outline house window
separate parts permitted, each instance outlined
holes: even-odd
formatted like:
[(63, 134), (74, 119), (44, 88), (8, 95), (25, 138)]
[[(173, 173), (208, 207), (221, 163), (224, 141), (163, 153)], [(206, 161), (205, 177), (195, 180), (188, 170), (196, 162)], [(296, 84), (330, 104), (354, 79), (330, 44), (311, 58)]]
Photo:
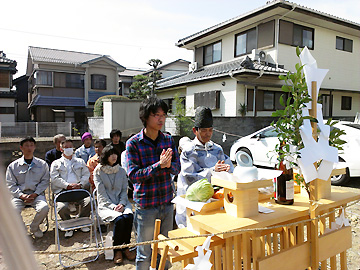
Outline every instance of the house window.
[(350, 52), (352, 52), (353, 46), (353, 42), (352, 40), (336, 36), (336, 49), (339, 50)]
[(13, 107), (0, 107), (0, 114), (15, 114), (15, 108)]
[(52, 86), (53, 84), (52, 75), (53, 75), (51, 71), (36, 71), (36, 85), (48, 86)]
[(106, 90), (106, 75), (91, 74), (91, 88), (94, 89), (102, 90)]
[(9, 71), (1, 71), (0, 69), (0, 87), (3, 88), (9, 88), (10, 86), (10, 75)]
[[(280, 103), (280, 97), (283, 96), (284, 103), (285, 102), (286, 102), (288, 95), (288, 94), (278, 91), (272, 91), (256, 89), (256, 110), (259, 111), (273, 111), (281, 109), (285, 109), (284, 108)], [(253, 111), (253, 104), (254, 90), (252, 89), (248, 89), (247, 92), (247, 111)]]
[(212, 91), (195, 93), (194, 96), (194, 107), (196, 108), (199, 106), (203, 106), (208, 107), (213, 110), (215, 109), (219, 109), (220, 107), (220, 92), (222, 91), (217, 90), (216, 91)]
[(69, 88), (84, 88), (84, 75), (80, 74), (68, 74), (70, 73), (66, 74), (66, 87)]
[(282, 20), (280, 20), (279, 41), (279, 43), (295, 46), (303, 47), (307, 46), (310, 49), (314, 49), (314, 29)]
[(270, 91), (265, 91), (263, 95), (263, 109), (266, 110), (274, 110), (275, 108), (275, 103), (274, 99), (275, 97), (275, 93)]
[(219, 42), (214, 43), (206, 46), (204, 46), (204, 65), (212, 64), (213, 63), (219, 62), (221, 61), (222, 51), (222, 47), (221, 49), (222, 44), (220, 40)]
[(257, 43), (256, 36), (256, 27), (245, 32), (240, 33), (235, 36), (235, 56), (238, 56), (251, 53), (252, 50), (256, 48)]
[(341, 101), (341, 110), (351, 110), (352, 101), (352, 97), (350, 96), (342, 96)]

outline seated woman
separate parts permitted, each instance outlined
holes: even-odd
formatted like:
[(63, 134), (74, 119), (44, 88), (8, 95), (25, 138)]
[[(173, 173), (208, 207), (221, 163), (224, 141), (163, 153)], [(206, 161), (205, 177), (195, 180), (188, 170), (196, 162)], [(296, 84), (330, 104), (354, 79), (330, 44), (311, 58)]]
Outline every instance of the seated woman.
[[(93, 178), (97, 191), (97, 197), (99, 206), (98, 209), (99, 215), (101, 219), (107, 222), (114, 222), (113, 246), (131, 243), (130, 242), (133, 220), (132, 206), (128, 200), (127, 193), (128, 178), (124, 169), (117, 163), (118, 153), (113, 146), (109, 145), (104, 148), (100, 157), (100, 164), (98, 164), (94, 171)], [(114, 262), (119, 265), (123, 260), (123, 255), (129, 260), (134, 260), (136, 255), (135, 253), (127, 248), (120, 250), (114, 250)]]

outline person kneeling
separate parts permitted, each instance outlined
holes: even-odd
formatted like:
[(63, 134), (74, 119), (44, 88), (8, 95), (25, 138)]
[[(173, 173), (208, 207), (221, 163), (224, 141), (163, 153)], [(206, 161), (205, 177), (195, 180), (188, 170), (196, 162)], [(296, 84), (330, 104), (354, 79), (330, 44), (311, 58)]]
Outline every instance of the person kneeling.
[[(93, 176), (94, 181), (97, 191), (97, 197), (99, 206), (98, 211), (100, 217), (103, 221), (108, 222), (112, 221), (114, 223), (113, 246), (131, 243), (130, 242), (131, 234), (133, 223), (133, 215), (130, 202), (128, 201), (127, 192), (128, 178), (125, 171), (117, 162), (119, 154), (113, 146), (109, 145), (104, 148), (100, 157), (100, 164), (95, 168)], [(119, 265), (123, 260), (123, 255), (129, 260), (135, 260), (135, 252), (126, 248), (122, 249), (114, 250), (114, 262)]]

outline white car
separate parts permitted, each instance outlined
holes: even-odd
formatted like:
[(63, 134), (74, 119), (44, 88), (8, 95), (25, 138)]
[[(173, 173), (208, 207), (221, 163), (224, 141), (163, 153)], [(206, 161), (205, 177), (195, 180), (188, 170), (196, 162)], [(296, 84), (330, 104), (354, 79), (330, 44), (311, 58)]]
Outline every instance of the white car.
[[(276, 132), (273, 127), (269, 126), (247, 136), (241, 138), (234, 142), (230, 150), (230, 159), (235, 162), (235, 156), (237, 152), (241, 150), (247, 152), (253, 159), (253, 164), (256, 166), (274, 168), (277, 162), (277, 157), (275, 151), (275, 146), (279, 143)], [(334, 125), (334, 127), (345, 131), (347, 135), (342, 135), (341, 139), (345, 140), (347, 143), (343, 145), (344, 150), (339, 152), (339, 162), (346, 162), (338, 167), (346, 167), (346, 174), (334, 176), (331, 179), (333, 185), (341, 185), (347, 182), (352, 177), (360, 176), (360, 163), (357, 155), (360, 154), (360, 124), (356, 124), (351, 122), (342, 121)]]

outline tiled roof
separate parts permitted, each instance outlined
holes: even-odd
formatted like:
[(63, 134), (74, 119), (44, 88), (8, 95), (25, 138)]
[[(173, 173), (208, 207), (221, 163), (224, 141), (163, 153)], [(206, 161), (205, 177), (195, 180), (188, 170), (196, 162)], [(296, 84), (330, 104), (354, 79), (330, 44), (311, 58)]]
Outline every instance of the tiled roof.
[(216, 78), (218, 77), (231, 76), (242, 73), (247, 72), (257, 73), (263, 70), (265, 74), (275, 75), (286, 74), (288, 71), (282, 68), (278, 68), (265, 65), (252, 60), (248, 57), (239, 59), (227, 62), (203, 67), (193, 72), (189, 72), (183, 73), (170, 77), (157, 81), (157, 89), (161, 89), (175, 86), (193, 82)]
[(42, 106), (67, 107), (85, 107), (85, 102), (84, 98), (72, 97), (65, 97), (47, 96), (37, 95), (32, 101), (29, 105), (28, 108), (36, 106)]
[[(6, 54), (2, 51), (0, 51), (0, 65), (7, 65), (4, 68), (4, 69), (14, 71), (11, 73), (15, 73), (17, 70), (16, 71), (17, 62), (6, 57)], [(3, 69), (2, 67), (1, 69)]]
[(54, 49), (35, 47), (30, 46), (29, 51), (31, 58), (36, 62), (46, 62), (64, 64), (74, 64), (80, 65), (103, 57), (107, 58), (119, 66), (122, 67), (122, 66), (112, 59), (110, 56), (97, 54), (70, 51)]
[(96, 102), (97, 99), (103, 96), (108, 95), (116, 95), (116, 93), (114, 92), (107, 92), (93, 91), (89, 91), (88, 94), (88, 102)]
[(293, 9), (302, 13), (308, 13), (313, 14), (316, 16), (321, 17), (325, 20), (332, 21), (336, 23), (342, 24), (360, 30), (360, 24), (352, 21), (348, 20), (323, 12), (303, 6), (297, 4), (293, 2), (282, 0), (276, 0), (272, 1), (267, 1), (266, 5), (260, 7), (256, 9), (246, 13), (230, 19), (215, 25), (193, 34), (179, 40), (175, 45), (181, 47), (186, 44), (202, 37), (220, 30), (231, 26), (250, 17), (252, 17), (260, 13), (266, 12), (267, 10), (275, 8), (279, 6), (285, 8), (289, 10)]

